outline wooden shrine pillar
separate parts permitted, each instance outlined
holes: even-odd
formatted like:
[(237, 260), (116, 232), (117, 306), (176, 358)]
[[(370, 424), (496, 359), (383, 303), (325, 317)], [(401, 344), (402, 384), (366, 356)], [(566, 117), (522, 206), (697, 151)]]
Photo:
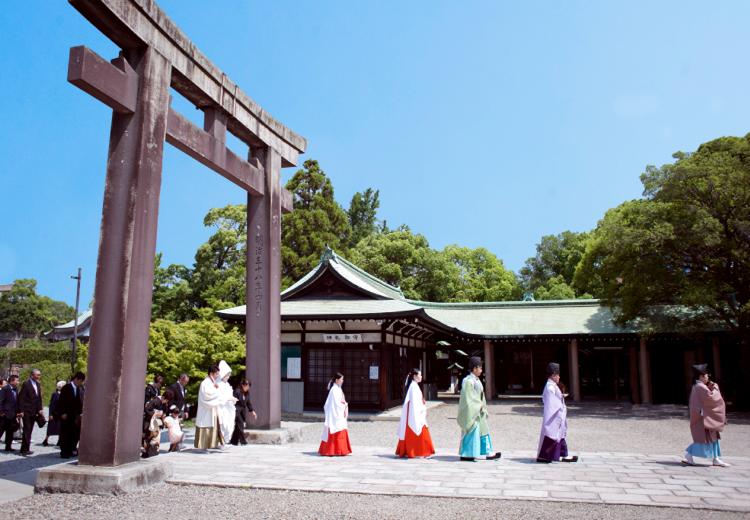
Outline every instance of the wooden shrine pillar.
[(569, 358), (570, 386), (572, 401), (576, 402), (581, 400), (580, 378), (579, 369), (578, 342), (576, 337), (570, 340), (568, 347)]
[(258, 197), (249, 194), (247, 200), (247, 253), (246, 276), (246, 352), (247, 356), (246, 371), (248, 377), (253, 383), (253, 404), (258, 416), (255, 427), (266, 429), (279, 428), (281, 419), (281, 398), (280, 299), (281, 273), (280, 254), (281, 232), (281, 198), (280, 187), (281, 155), (271, 147), (251, 149), (252, 157), (258, 160), (264, 171), (264, 196)]
[(634, 345), (629, 345), (628, 349), (629, 353), (629, 377), (631, 396), (631, 402), (634, 404), (641, 404), (640, 389), (638, 374), (638, 358), (639, 360), (638, 348)]
[(713, 366), (709, 368), (712, 372), (712, 379), (718, 381), (722, 381), (722, 372), (720, 352), (720, 341), (719, 337), (715, 336), (712, 339), (712, 364)]
[(484, 360), (485, 390), (488, 401), (495, 398), (496, 394), (495, 377), (494, 352), (494, 344), (489, 340), (484, 340)]
[(652, 387), (650, 363), (648, 348), (648, 341), (645, 337), (641, 337), (639, 347), (639, 368), (640, 378), (641, 400), (642, 404), (652, 404)]
[(79, 464), (111, 467), (140, 459), (140, 444), (144, 405), (143, 392), (147, 358), (163, 149), (167, 124), (171, 67), (168, 61), (152, 48), (148, 47), (136, 52), (126, 52), (125, 57), (138, 74), (137, 100), (134, 113), (113, 112), (108, 156), (96, 277), (90, 347), (88, 354), (88, 370), (79, 453)]

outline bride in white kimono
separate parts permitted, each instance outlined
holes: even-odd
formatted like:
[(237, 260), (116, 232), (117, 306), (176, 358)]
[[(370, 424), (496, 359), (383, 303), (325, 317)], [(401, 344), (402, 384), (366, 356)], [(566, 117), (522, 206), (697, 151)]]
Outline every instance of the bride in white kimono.
[(228, 380), (232, 373), (231, 369), (225, 361), (221, 360), (219, 364), (219, 374), (221, 381), (219, 384), (219, 390), (221, 394), (222, 401), (218, 408), (219, 421), (223, 443), (225, 444), (229, 443), (235, 425), (236, 403), (238, 399), (234, 397), (233, 390)]

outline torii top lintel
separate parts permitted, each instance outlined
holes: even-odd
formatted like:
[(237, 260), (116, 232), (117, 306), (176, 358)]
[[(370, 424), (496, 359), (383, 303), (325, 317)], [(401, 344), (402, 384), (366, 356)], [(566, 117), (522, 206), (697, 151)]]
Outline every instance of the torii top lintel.
[(283, 166), (295, 166), (299, 153), (304, 153), (307, 144), (305, 139), (286, 127), (270, 115), (247, 95), (201, 52), (165, 13), (151, 0), (69, 0), (70, 4), (106, 36), (123, 49), (129, 49), (150, 46), (166, 58), (172, 65), (171, 86), (199, 108), (221, 107), (228, 115), (227, 126), (228, 130), (252, 147), (270, 146), (280, 154)]

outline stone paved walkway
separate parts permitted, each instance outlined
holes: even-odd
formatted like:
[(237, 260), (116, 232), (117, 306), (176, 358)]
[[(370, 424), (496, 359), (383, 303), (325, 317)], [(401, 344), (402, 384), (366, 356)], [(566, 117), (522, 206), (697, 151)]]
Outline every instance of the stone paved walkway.
[(259, 446), (229, 447), (223, 452), (190, 450), (166, 455), (175, 467), (171, 484), (194, 484), (252, 488), (469, 498), (520, 499), (662, 506), (743, 511), (750, 511), (750, 457), (726, 457), (734, 465), (730, 468), (684, 467), (676, 456), (617, 453), (582, 453), (579, 463), (542, 465), (533, 462), (534, 452), (505, 452), (501, 461), (460, 462), (454, 454), (440, 453), (430, 459), (397, 460), (387, 449), (375, 447), (356, 447), (353, 455), (341, 458), (323, 458), (318, 456), (314, 445), (291, 444), (280, 446)]

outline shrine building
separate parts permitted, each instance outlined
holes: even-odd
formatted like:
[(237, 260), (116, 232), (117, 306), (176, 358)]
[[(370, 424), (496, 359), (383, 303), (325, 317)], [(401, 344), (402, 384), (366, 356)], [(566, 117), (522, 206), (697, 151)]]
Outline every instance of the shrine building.
[[(686, 403), (691, 383), (691, 365), (707, 361), (729, 402), (736, 391), (739, 379), (739, 351), (722, 330), (694, 334), (663, 333), (644, 336), (615, 324), (610, 309), (597, 300), (577, 300), (459, 303), (439, 303), (410, 300), (401, 291), (370, 274), (328, 249), (315, 268), (281, 294), (281, 347), (282, 411), (321, 410), (327, 394), (326, 386), (333, 372), (345, 374), (344, 390), (352, 410), (383, 410), (401, 403), (406, 373), (415, 366), (422, 369), (427, 397), (450, 388), (452, 379), (463, 375), (469, 355), (480, 355), (485, 361), (485, 383), (489, 396), (539, 395), (546, 380), (545, 367), (551, 361), (558, 362), (572, 401), (593, 399), (641, 403)], [(244, 323), (245, 305), (217, 312), (225, 320)]]

